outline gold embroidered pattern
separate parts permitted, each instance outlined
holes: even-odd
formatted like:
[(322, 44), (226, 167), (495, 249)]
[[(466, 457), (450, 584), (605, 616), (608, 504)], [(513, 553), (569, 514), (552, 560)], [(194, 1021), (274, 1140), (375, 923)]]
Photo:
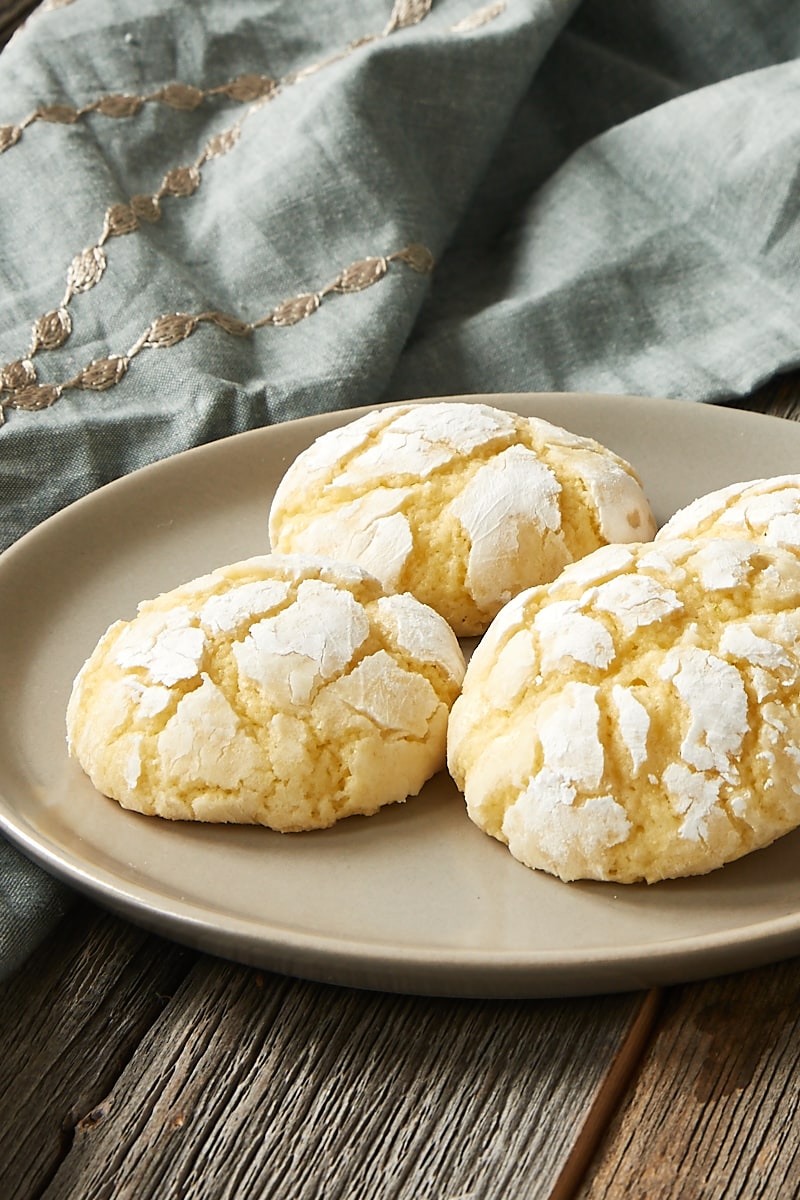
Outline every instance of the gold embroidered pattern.
[[(5, 422), (5, 410), (11, 408), (32, 412), (50, 407), (69, 389), (104, 391), (120, 382), (135, 357), (145, 350), (169, 349), (190, 337), (202, 323), (211, 322), (231, 336), (244, 337), (265, 326), (284, 327), (293, 325), (315, 313), (326, 297), (336, 294), (346, 295), (364, 290), (385, 277), (393, 263), (402, 263), (418, 273), (427, 274), (433, 269), (434, 259), (428, 248), (417, 242), (384, 256), (368, 257), (348, 265), (330, 282), (317, 291), (298, 295), (280, 303), (265, 315), (251, 322), (214, 310), (194, 314), (178, 313), (163, 314), (156, 318), (125, 354), (114, 354), (92, 361), (72, 378), (60, 384), (40, 384), (29, 360), (21, 360), (7, 365), (0, 374), (0, 385), (12, 394), (0, 402), (0, 426)], [(47, 315), (54, 320), (43, 328), (43, 336), (52, 328), (57, 338), (62, 327), (57, 312)]]
[(393, 9), (385, 34), (417, 24), (427, 16), (432, 6), (432, 0), (396, 0)]
[[(72, 125), (93, 112), (114, 120), (137, 116), (146, 104), (159, 102), (180, 111), (192, 111), (210, 98), (224, 96), (233, 101), (245, 105), (269, 98), (281, 88), (298, 83), (366, 45), (421, 22), (431, 10), (433, 0), (396, 0), (389, 22), (381, 33), (364, 35), (350, 43), (342, 50), (324, 59), (287, 74), (281, 81), (256, 73), (243, 74), (223, 84), (207, 88), (179, 82), (172, 82), (154, 92), (141, 95), (110, 93), (79, 107), (66, 104), (41, 105), (18, 123), (0, 124), (0, 155), (21, 140), (24, 130), (37, 122)], [(501, 1), (482, 9), (452, 26), (452, 32), (464, 32), (478, 27), (493, 19), (505, 10), (505, 2)], [(42, 13), (71, 5), (75, 0), (44, 0), (37, 11)]]
[(89, 114), (96, 113), (111, 119), (121, 119), (136, 116), (146, 104), (158, 102), (178, 111), (189, 112), (211, 97), (224, 96), (240, 104), (251, 104), (270, 97), (278, 88), (278, 82), (264, 75), (246, 74), (218, 86), (205, 89), (177, 82), (171, 83), (154, 92), (142, 95), (128, 94), (107, 94), (80, 107), (63, 104), (41, 105), (18, 123), (0, 125), (0, 154), (21, 140), (24, 130), (39, 121), (72, 126)]
[[(32, 361), (39, 352), (59, 347), (71, 336), (72, 324), (68, 309), (74, 296), (87, 292), (99, 283), (108, 265), (104, 247), (110, 239), (132, 235), (143, 222), (157, 222), (162, 216), (161, 202), (166, 198), (177, 199), (191, 197), (201, 185), (203, 166), (229, 153), (238, 142), (244, 122), (280, 90), (353, 53), (358, 48), (420, 22), (430, 11), (432, 0), (396, 0), (389, 21), (382, 34), (369, 35), (351, 43), (335, 55), (287, 76), (281, 82), (260, 74), (246, 73), (218, 86), (205, 89), (182, 83), (172, 83), (147, 96), (107, 95), (80, 109), (65, 105), (42, 106), (17, 126), (0, 126), (0, 152), (19, 141), (23, 129), (37, 119), (71, 125), (88, 112), (97, 111), (111, 117), (134, 116), (146, 102), (158, 101), (181, 111), (190, 111), (212, 96), (221, 95), (250, 106), (230, 128), (211, 136), (195, 162), (168, 170), (154, 194), (137, 194), (124, 203), (112, 204), (104, 214), (102, 231), (96, 243), (76, 254), (68, 268), (66, 290), (57, 309), (38, 317), (33, 326), (29, 346), (23, 358), (0, 368), (0, 392), (16, 390), (8, 382), (26, 375), (25, 388), (36, 382), (36, 369)], [(294, 315), (299, 310), (297, 300), (283, 318), (288, 324), (299, 318)]]
[(464, 33), (473, 31), (494, 20), (504, 12), (506, 8), (505, 0), (497, 0), (497, 2), (489, 4), (451, 26), (451, 33)]
[[(318, 292), (292, 297), (253, 323), (217, 311), (198, 314), (168, 314), (156, 319), (127, 353), (92, 362), (72, 379), (60, 384), (39, 384), (33, 359), (39, 352), (59, 349), (70, 338), (73, 328), (69, 307), (74, 297), (96, 288), (109, 265), (104, 247), (111, 239), (131, 235), (144, 224), (161, 220), (163, 200), (191, 197), (201, 185), (204, 165), (231, 152), (239, 141), (244, 121), (281, 90), (297, 83), (368, 44), (420, 23), (431, 10), (432, 0), (395, 0), (389, 21), (381, 33), (364, 35), (329, 57), (291, 73), (279, 81), (258, 73), (245, 73), (215, 87), (205, 88), (174, 81), (147, 95), (108, 94), (80, 108), (65, 104), (42, 105), (20, 124), (0, 126), (0, 153), (19, 141), (26, 126), (38, 121), (71, 126), (93, 111), (114, 120), (136, 116), (145, 104), (157, 102), (188, 113), (216, 95), (248, 106), (232, 126), (211, 136), (195, 162), (168, 169), (155, 193), (133, 195), (124, 203), (111, 204), (104, 214), (102, 230), (96, 244), (76, 253), (68, 267), (65, 292), (57, 307), (43, 314), (33, 324), (28, 349), (23, 356), (0, 367), (0, 426), (7, 408), (35, 410), (51, 406), (67, 388), (106, 389), (120, 382), (132, 359), (143, 350), (168, 348), (190, 336), (202, 322), (211, 322), (232, 336), (245, 336), (264, 326), (288, 327), (310, 316), (329, 294), (355, 292), (372, 285), (385, 275), (390, 262), (402, 261), (416, 271), (426, 272), (432, 269), (432, 257), (424, 247), (412, 245), (387, 257), (366, 259), (345, 269), (335, 280)], [(451, 32), (462, 33), (487, 23), (505, 11), (505, 3), (500, 0), (481, 9), (452, 27)], [(39, 9), (62, 7), (73, 0), (52, 0)]]
[[(380, 34), (368, 34), (350, 43), (342, 50), (324, 59), (288, 74), (281, 81), (258, 73), (243, 74), (217, 86), (206, 88), (180, 82), (172, 82), (154, 92), (146, 94), (108, 94), (79, 107), (66, 104), (41, 105), (18, 123), (0, 125), (0, 154), (19, 142), (25, 129), (40, 121), (71, 126), (93, 112), (112, 119), (130, 118), (137, 115), (146, 104), (159, 102), (179, 111), (192, 111), (211, 98), (223, 96), (239, 104), (250, 105), (272, 98), (279, 89), (296, 84), (368, 44), (386, 37), (397, 31), (419, 23), (430, 11), (433, 0), (396, 0), (387, 27)], [(74, 0), (50, 0), (40, 10), (64, 6)], [(239, 131), (235, 128), (218, 136), (225, 139), (231, 136), (236, 140)], [(210, 153), (206, 157), (214, 157), (232, 147)]]

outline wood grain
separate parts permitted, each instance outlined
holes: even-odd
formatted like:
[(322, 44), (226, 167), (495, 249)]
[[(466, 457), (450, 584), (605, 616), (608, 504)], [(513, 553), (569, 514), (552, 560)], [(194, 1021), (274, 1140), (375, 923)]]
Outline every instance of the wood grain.
[(642, 1003), (641, 995), (544, 1002), (461, 1001), (375, 994), (287, 979), (203, 957), (143, 1040), (103, 1102), (77, 1128), (72, 1146), (43, 1196), (50, 1200), (79, 1196), (234, 1200), (239, 1197), (348, 1198), (390, 1196), (398, 1200), (548, 1197)]
[(800, 371), (791, 371), (773, 377), (758, 388), (753, 394), (737, 399), (731, 400), (726, 406), (754, 411), (777, 417), (797, 420), (800, 416)]
[(702, 1196), (703, 1200), (789, 1200), (800, 1195), (800, 959), (782, 964), (672, 991), (667, 996), (660, 1030), (643, 1062), (636, 1083), (610, 1129), (578, 1195), (581, 1200), (599, 1200), (616, 1195), (629, 1200), (675, 1200)]
[(0, 1021), (3, 1033), (3, 1050), (0, 1056), (0, 1100), (0, 1196), (5, 1200), (38, 1196), (68, 1147), (74, 1127), (103, 1099), (140, 1040), (196, 957), (109, 916), (88, 905), (78, 904), (19, 972), (0, 986)]

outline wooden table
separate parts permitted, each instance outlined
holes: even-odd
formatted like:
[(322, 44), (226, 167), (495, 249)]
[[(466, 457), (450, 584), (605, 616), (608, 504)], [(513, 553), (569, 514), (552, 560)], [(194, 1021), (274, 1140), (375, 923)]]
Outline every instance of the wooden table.
[[(0, 1200), (234, 1200), (266, 1197), (422, 1200), (661, 1198), (791, 1198), (800, 1194), (800, 959), (711, 981), (644, 993), (566, 1000), (492, 1001), (417, 998), (357, 991), (295, 980), (229, 963), (165, 942), (80, 900), (21, 972), (0, 987), (3, 1051), (0, 1057)], [(740, 405), (785, 418), (798, 416), (800, 377), (776, 380)], [(24, 0), (0, 0), (0, 43), (32, 6)]]

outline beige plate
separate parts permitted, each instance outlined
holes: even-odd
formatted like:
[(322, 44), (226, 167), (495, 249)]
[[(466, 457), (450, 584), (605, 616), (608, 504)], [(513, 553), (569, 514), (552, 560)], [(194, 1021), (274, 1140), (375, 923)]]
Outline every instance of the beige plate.
[[(125, 812), (96, 793), (65, 752), (64, 712), (73, 676), (110, 622), (133, 615), (136, 603), (214, 567), (267, 550), (267, 512), (273, 490), (290, 461), (320, 433), (364, 413), (360, 410), (301, 420), (240, 435), (176, 456), (111, 484), (47, 521), (0, 557), (0, 826), (27, 855), (109, 907), (162, 934), (215, 953), (278, 971), (342, 984), (421, 993), (518, 997), (625, 990), (701, 977), (764, 963), (800, 951), (800, 832), (709, 876), (645, 887), (587, 883), (566, 884), (525, 868), (470, 823), (454, 785), (440, 775), (409, 803), (317, 833), (284, 836), (263, 829), (169, 823)], [(546, 418), (604, 442), (637, 466), (660, 522), (697, 495), (730, 482), (800, 470), (800, 426), (786, 420), (672, 401), (603, 396), (521, 395), (478, 398)]]

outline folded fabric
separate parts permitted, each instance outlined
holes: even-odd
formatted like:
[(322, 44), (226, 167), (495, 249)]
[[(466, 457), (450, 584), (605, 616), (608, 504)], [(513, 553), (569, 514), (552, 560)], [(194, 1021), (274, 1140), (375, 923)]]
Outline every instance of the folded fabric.
[(24, 961), (31, 950), (69, 908), (71, 897), (67, 890), (44, 872), (35, 867), (6, 842), (0, 840), (0, 980), (12, 973)]
[[(745, 394), (765, 377), (800, 364), (800, 307), (794, 272), (800, 253), (798, 162), (800, 158), (800, 13), (784, 0), (734, 0), (723, 6), (684, 0), (417, 0), (289, 3), (276, 0), (49, 0), (0, 54), (0, 549), (71, 501), (121, 474), (196, 444), (288, 418), (391, 399), (490, 391), (587, 390), (715, 401)], [(5, 845), (0, 858), (0, 972), (11, 970), (62, 911), (67, 893)]]

